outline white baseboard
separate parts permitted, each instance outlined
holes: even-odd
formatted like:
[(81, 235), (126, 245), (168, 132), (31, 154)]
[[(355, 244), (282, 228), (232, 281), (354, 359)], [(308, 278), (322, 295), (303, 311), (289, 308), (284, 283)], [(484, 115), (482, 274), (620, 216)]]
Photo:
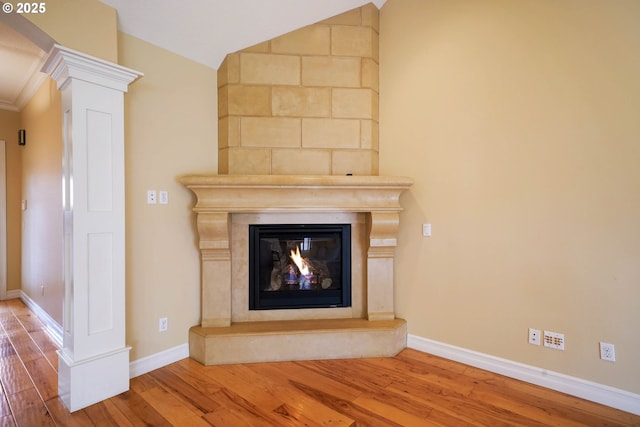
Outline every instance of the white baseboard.
[(409, 334), (407, 340), (407, 347), (472, 366), (568, 394), (635, 414), (640, 416), (640, 395), (605, 385), (562, 374), (533, 366), (524, 364), (428, 339)]
[[(129, 372), (130, 378), (133, 378), (185, 358), (189, 357), (189, 348), (188, 343), (183, 344), (137, 360), (129, 363)], [(32, 299), (24, 292), (19, 290), (7, 292), (7, 299), (14, 298), (20, 298), (34, 313), (43, 323), (48, 333), (60, 348), (63, 346), (63, 334), (62, 327), (45, 311)]]
[(21, 295), (22, 291), (20, 290), (9, 290), (11, 291), (7, 291), (6, 294), (5, 299), (16, 299), (21, 298)]
[(56, 343), (58, 347), (62, 347), (63, 339), (63, 331), (61, 326), (45, 311), (32, 299), (25, 293), (21, 291), (10, 291), (15, 292), (19, 293), (15, 298), (20, 298), (39, 319), (41, 320), (50, 336)]
[[(640, 395), (623, 390), (559, 373), (455, 346), (409, 334), (407, 338), (407, 347), (479, 368), (582, 398), (635, 414), (640, 416)], [(134, 361), (129, 363), (129, 376), (133, 378), (183, 359), (189, 357), (189, 347), (188, 342), (180, 345)], [(21, 291), (9, 291), (6, 298), (20, 298), (44, 324), (49, 334), (60, 347), (62, 346), (62, 327), (25, 293)]]
[(189, 357), (189, 347), (188, 343), (180, 345), (134, 361), (130, 363), (130, 379), (175, 362)]

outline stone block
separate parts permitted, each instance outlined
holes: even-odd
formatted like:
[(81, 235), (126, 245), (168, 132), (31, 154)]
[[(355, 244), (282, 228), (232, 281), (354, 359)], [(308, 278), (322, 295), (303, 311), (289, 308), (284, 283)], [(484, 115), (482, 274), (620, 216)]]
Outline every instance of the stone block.
[(240, 145), (240, 118), (236, 116), (226, 116), (228, 117), (221, 118), (218, 123), (218, 129), (219, 147), (222, 148), (231, 147)]
[(338, 88), (332, 90), (332, 116), (338, 118), (356, 118), (377, 120), (378, 102), (378, 97), (376, 93), (370, 89), (348, 89)]
[(370, 27), (379, 33), (379, 10), (374, 4), (370, 3), (361, 7), (361, 17), (362, 15), (361, 25)]
[(271, 41), (271, 53), (303, 55), (328, 55), (330, 52), (330, 27), (325, 25), (318, 25), (316, 24), (293, 31), (280, 37), (276, 38)]
[(271, 149), (246, 149), (239, 147), (227, 148), (228, 154), (227, 158), (228, 164), (228, 169), (227, 173), (230, 175), (262, 175), (271, 174), (270, 165)]
[(335, 26), (332, 29), (332, 55), (345, 56), (374, 57), (374, 37), (377, 41), (377, 34), (371, 28), (367, 27)]
[(217, 73), (217, 80), (218, 87), (220, 87), (230, 83), (238, 83), (240, 78), (239, 69), (239, 54), (236, 53), (227, 55), (220, 66)]
[(272, 152), (272, 174), (279, 175), (329, 175), (331, 170), (331, 152), (328, 150), (312, 149), (274, 149)]
[(377, 92), (379, 91), (379, 66), (377, 62), (370, 58), (363, 58), (361, 64), (361, 73), (362, 77), (361, 82), (361, 86), (364, 88), (369, 88)]
[(218, 154), (218, 174), (225, 175), (229, 174), (229, 148), (225, 148), (219, 147)]
[(218, 88), (218, 95), (217, 99), (218, 105), (218, 117), (220, 118), (225, 117), (229, 115), (228, 106), (228, 84)]
[(228, 85), (227, 95), (228, 111), (229, 115), (242, 115), (267, 116), (271, 115), (271, 107), (270, 88), (266, 86), (234, 85)]
[(371, 150), (334, 150), (332, 153), (332, 174), (337, 175), (345, 175), (350, 173), (354, 175), (377, 175), (377, 166), (378, 162), (376, 153)]
[(329, 117), (331, 110), (331, 90), (328, 88), (313, 88), (282, 86), (278, 86), (272, 88), (272, 111), (274, 116), (316, 117)]
[(228, 116), (218, 119), (218, 150), (220, 151), (221, 149), (228, 148)]
[(377, 32), (373, 31), (372, 32), (372, 59), (379, 63), (379, 36)]
[(217, 73), (217, 84), (218, 88), (228, 83), (228, 78), (227, 73), (228, 75), (228, 63), (227, 65), (228, 55), (222, 62), (218, 68)]
[(300, 59), (298, 56), (265, 54), (253, 53), (242, 53), (240, 56), (240, 82), (243, 84), (288, 85), (300, 85)]
[(241, 145), (244, 147), (301, 147), (301, 119), (295, 118), (265, 117), (242, 117), (240, 126), (241, 132)]
[(360, 120), (338, 119), (303, 119), (302, 124), (302, 146), (306, 148), (358, 148), (360, 144)]
[(374, 151), (378, 152), (379, 148), (379, 127), (378, 122), (372, 120), (361, 120), (361, 136), (360, 147), (364, 149), (370, 149)]
[(361, 63), (360, 58), (348, 58), (324, 56), (311, 56), (302, 58), (302, 85), (307, 86), (354, 87), (359, 87), (361, 79)]

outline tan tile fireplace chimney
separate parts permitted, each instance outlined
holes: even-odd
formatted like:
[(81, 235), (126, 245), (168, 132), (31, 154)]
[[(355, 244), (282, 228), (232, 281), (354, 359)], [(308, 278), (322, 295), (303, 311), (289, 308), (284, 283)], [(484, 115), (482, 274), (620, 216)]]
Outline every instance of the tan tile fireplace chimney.
[(378, 35), (379, 11), (372, 3), (232, 54), (227, 55), (218, 72), (219, 148), (219, 173), (235, 175), (266, 174), (344, 175), (350, 173), (357, 175), (378, 175)]
[[(413, 184), (409, 178), (378, 176), (378, 10), (372, 3), (228, 56), (219, 69), (219, 176), (184, 176), (180, 181), (198, 197), (195, 207), (202, 269), (202, 301), (201, 324), (190, 329), (190, 356), (204, 364), (242, 363), (268, 361), (381, 356), (393, 356), (406, 346), (406, 322), (395, 317), (393, 300), (394, 286), (393, 266), (400, 211), (400, 195)], [(347, 223), (351, 225), (351, 307), (260, 310), (248, 310), (248, 229), (250, 224), (304, 224), (326, 224)]]

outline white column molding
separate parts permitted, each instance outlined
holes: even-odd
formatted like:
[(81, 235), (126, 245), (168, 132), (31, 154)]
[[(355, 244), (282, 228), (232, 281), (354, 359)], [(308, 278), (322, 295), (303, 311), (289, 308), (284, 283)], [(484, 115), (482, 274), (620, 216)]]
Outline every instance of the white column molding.
[(125, 391), (129, 389), (129, 348), (125, 342), (125, 271), (124, 96), (129, 84), (143, 74), (57, 45), (50, 52), (42, 70), (55, 79), (62, 94), (63, 149), (64, 271), (63, 347), (59, 352), (59, 396), (70, 411), (75, 411)]

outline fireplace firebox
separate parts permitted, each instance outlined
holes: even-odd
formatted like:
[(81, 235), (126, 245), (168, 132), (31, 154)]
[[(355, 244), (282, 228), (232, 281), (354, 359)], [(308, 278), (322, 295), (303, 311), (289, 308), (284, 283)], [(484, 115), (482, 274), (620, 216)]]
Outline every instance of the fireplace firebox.
[(249, 310), (308, 308), (351, 307), (351, 224), (261, 224), (249, 226)]

